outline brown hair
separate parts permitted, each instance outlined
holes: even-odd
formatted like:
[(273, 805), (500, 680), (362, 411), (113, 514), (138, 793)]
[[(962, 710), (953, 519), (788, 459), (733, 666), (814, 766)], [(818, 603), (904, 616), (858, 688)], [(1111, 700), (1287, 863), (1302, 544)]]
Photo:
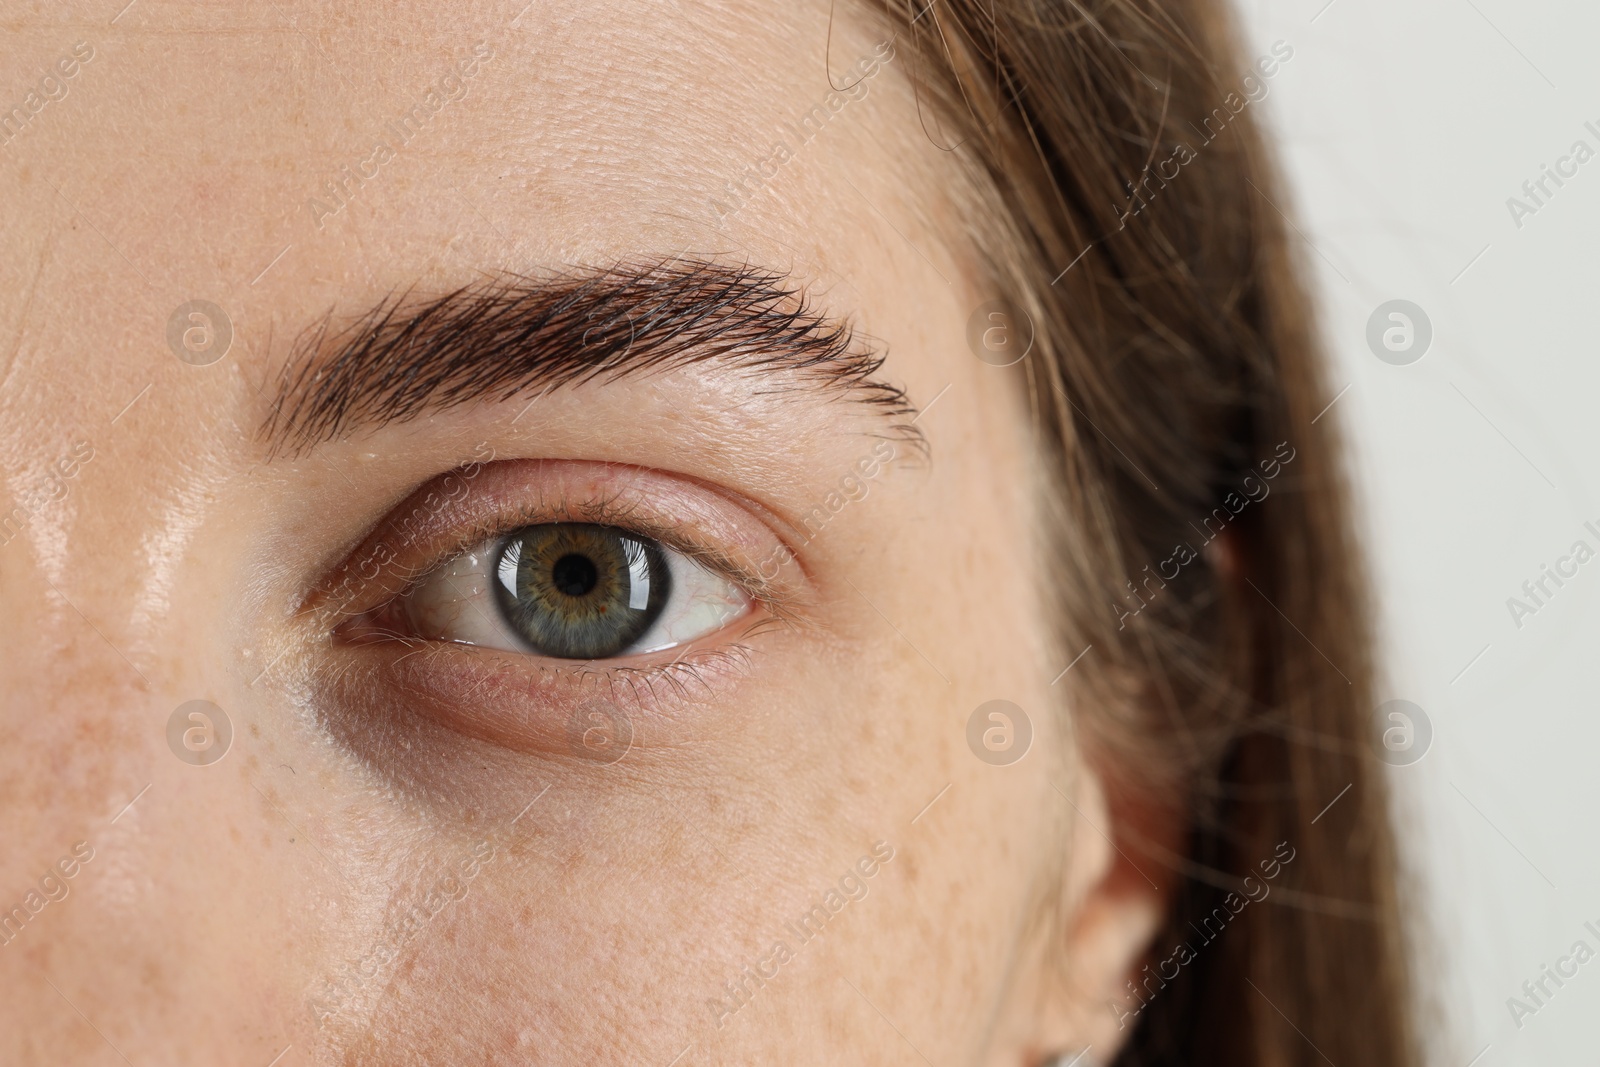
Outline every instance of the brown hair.
[[(1359, 1064), (1382, 1067), (1417, 1063), (1385, 790), (1368, 740), (1372, 685), (1365, 583), (1337, 462), (1339, 451), (1309, 308), (1274, 175), (1247, 105), (1294, 48), (1287, 42), (1246, 68), (1221, 0), (939, 0), (906, 8), (885, 2), (918, 90), (925, 128), (969, 168), (987, 206), (970, 237), (986, 258), (993, 287), (1031, 320), (1035, 347), (1016, 369), (1024, 374), (1055, 505), (1048, 535), (1059, 584), (1062, 655), (1093, 649), (1072, 672), (1081, 735), (1110, 784), (1124, 848), (1140, 863), (1165, 863), (1176, 884), (1170, 923), (1151, 949), (1154, 966), (1179, 942), (1195, 949), (1174, 976), (1165, 965), (1142, 972), (1136, 1028), (1118, 1064)], [(1139, 834), (1138, 809), (1178, 814), (1188, 838), (1176, 851)], [(1268, 899), (1235, 909), (1245, 879), (1283, 855)], [(1206, 945), (1196, 936), (1225, 920), (1228, 927)]]

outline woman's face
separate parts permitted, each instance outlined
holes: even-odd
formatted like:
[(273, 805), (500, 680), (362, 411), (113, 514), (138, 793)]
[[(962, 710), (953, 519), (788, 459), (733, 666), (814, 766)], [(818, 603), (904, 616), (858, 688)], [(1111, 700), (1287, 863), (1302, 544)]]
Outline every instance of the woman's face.
[[(11, 20), (3, 182), (3, 470), (0, 947), (5, 1062), (124, 1063), (1019, 1063), (1036, 1053), (1116, 1040), (1109, 1000), (1153, 913), (1112, 869), (1099, 794), (1072, 754), (1063, 652), (1050, 643), (1019, 370), (990, 366), (968, 344), (969, 320), (988, 298), (964, 233), (982, 229), (895, 35), (828, 4), (576, 3), (191, 5), (117, 0), (107, 8)], [(1013, 701), (1031, 723), (1031, 746), (1010, 763), (1002, 720), (968, 721), (989, 700)], [(1065, 994), (1040, 958), (1072, 964)]]

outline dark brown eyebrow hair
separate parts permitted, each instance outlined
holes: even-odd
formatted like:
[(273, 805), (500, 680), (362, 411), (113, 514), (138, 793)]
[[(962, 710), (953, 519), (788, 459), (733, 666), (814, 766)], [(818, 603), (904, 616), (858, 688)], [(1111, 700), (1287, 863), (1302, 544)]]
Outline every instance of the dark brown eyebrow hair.
[(732, 266), (705, 259), (679, 258), (570, 270), (539, 279), (506, 272), (427, 300), (410, 290), (392, 294), (369, 311), (341, 324), (333, 311), (298, 337), (262, 431), (271, 455), (300, 453), (320, 442), (340, 439), (359, 427), (413, 420), (427, 413), (476, 401), (508, 401), (522, 394), (719, 360), (739, 370), (761, 372), (761, 392), (784, 391), (803, 386), (836, 398), (849, 398), (889, 417), (893, 435), (921, 444), (921, 433), (903, 417), (916, 412), (902, 389), (876, 378), (884, 356), (859, 340), (849, 323), (819, 314), (801, 287), (783, 274), (747, 264)]

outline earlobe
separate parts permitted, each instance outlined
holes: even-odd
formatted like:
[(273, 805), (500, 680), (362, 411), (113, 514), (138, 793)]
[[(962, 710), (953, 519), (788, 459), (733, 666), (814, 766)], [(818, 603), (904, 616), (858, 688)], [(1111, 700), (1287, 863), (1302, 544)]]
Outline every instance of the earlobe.
[[(1065, 816), (1070, 820), (1072, 849), (1061, 885), (1060, 918), (1041, 960), (1026, 1047), (1037, 1052), (1025, 1064), (1064, 1062), (1083, 1052), (1076, 1066), (1110, 1063), (1130, 1036), (1150, 998), (1136, 980), (1170, 908), (1170, 883), (1166, 870), (1143, 858), (1129, 842), (1128, 828), (1140, 822), (1139, 816), (1117, 818), (1097, 777), (1084, 771), (1077, 782)], [(1161, 827), (1139, 827), (1162, 836)]]
[(1118, 855), (1106, 877), (1089, 892), (1068, 931), (1062, 951), (1067, 963), (1067, 980), (1060, 991), (1064, 1001), (1057, 1010), (1072, 1024), (1073, 1041), (1094, 1049), (1101, 1062), (1109, 1061), (1130, 1035), (1151, 995), (1135, 979), (1168, 910), (1168, 897), (1135, 872), (1128, 878), (1130, 863)]
[(1099, 1067), (1100, 1060), (1092, 1056), (1093, 1049), (1089, 1047), (1079, 1049), (1067, 1050), (1052, 1055), (1039, 1063), (1038, 1067)]

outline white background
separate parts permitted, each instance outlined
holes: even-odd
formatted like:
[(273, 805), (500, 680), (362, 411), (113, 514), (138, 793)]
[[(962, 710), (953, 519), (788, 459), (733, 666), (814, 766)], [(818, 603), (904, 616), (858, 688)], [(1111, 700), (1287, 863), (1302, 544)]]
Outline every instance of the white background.
[[(1589, 963), (1518, 1028), (1506, 1001), (1581, 938), (1600, 951), (1584, 921), (1600, 926), (1600, 655), (1600, 558), (1587, 564), (1518, 629), (1506, 601), (1581, 538), (1600, 551), (1584, 520), (1600, 525), (1600, 369), (1594, 341), (1600, 307), (1600, 156), (1588, 163), (1518, 229), (1505, 202), (1581, 138), (1600, 154), (1600, 138), (1583, 127), (1600, 119), (1600, 4), (1539, 0), (1238, 0), (1252, 57), (1281, 38), (1296, 49), (1253, 110), (1275, 135), (1290, 182), (1288, 210), (1305, 234), (1337, 388), (1350, 387), (1332, 410), (1350, 437), (1379, 600), (1385, 671), (1379, 697), (1411, 699), (1432, 719), (1433, 745), (1420, 763), (1390, 771), (1415, 883), (1404, 893), (1419, 940), (1420, 982), (1435, 1014), (1423, 1023), (1438, 1065), (1487, 1067), (1600, 1064), (1600, 957)], [(1431, 318), (1435, 337), (1425, 357), (1410, 366), (1385, 365), (1366, 347), (1366, 322), (1379, 303), (1411, 299)]]

